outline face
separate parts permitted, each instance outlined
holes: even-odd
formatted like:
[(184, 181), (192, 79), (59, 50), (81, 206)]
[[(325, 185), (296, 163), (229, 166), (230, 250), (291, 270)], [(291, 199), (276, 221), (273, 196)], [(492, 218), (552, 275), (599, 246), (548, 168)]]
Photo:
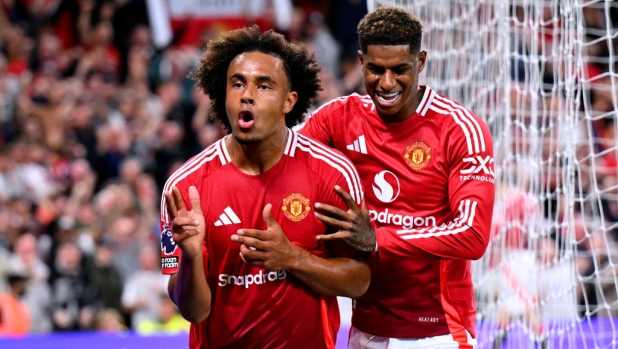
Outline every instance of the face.
[(291, 92), (282, 60), (274, 56), (258, 52), (245, 52), (235, 57), (230, 64), (227, 73), (226, 102), (226, 110), (232, 130), (232, 134), (240, 144), (254, 144), (263, 141), (278, 130), (285, 129), (285, 114), (291, 111), (297, 99), (297, 92)]
[(418, 90), (418, 76), (425, 66), (426, 54), (424, 50), (418, 54), (410, 54), (409, 45), (369, 45), (366, 54), (358, 53), (363, 72), (366, 91), (371, 97), (381, 118), (388, 122), (396, 122), (406, 120), (414, 113), (423, 94)]

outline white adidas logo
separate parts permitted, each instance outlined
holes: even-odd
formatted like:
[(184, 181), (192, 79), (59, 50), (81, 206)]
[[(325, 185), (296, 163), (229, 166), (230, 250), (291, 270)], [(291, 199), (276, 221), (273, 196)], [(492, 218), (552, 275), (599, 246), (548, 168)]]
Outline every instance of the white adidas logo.
[(347, 145), (347, 149), (362, 153), (363, 154), (367, 154), (367, 150), (366, 146), (365, 137), (366, 136), (362, 135), (351, 144)]
[(214, 225), (217, 226), (236, 224), (241, 223), (240, 219), (238, 217), (232, 209), (229, 206), (224, 209), (224, 213), (220, 215), (218, 220), (216, 221)]

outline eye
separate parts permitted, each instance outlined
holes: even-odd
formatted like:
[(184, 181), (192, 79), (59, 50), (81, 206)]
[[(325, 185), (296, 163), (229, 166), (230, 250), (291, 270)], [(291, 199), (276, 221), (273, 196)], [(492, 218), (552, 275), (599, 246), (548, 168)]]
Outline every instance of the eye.
[(237, 82), (232, 84), (233, 88), (241, 88), (245, 85), (241, 84), (243, 83)]
[(259, 84), (258, 89), (262, 90), (266, 90), (271, 89), (270, 86), (266, 85), (260, 85)]
[(369, 66), (368, 68), (367, 66), (367, 70), (373, 74), (381, 74), (385, 71), (384, 70), (378, 67), (373, 66)]
[(400, 68), (395, 68), (392, 70), (394, 74), (399, 75), (401, 75), (405, 73), (408, 69), (404, 67)]

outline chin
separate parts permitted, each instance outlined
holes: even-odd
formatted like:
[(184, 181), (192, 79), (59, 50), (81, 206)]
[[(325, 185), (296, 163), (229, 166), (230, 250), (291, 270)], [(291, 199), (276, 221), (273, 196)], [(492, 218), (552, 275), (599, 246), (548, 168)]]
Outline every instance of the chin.
[(244, 137), (241, 135), (235, 135), (234, 137), (239, 144), (246, 145), (256, 144), (262, 141), (261, 140), (261, 139), (249, 137)]

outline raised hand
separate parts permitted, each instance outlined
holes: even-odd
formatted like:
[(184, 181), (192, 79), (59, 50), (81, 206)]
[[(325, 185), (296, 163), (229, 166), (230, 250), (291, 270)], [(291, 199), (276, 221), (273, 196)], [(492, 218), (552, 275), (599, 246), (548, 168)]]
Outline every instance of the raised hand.
[(335, 191), (344, 201), (348, 207), (347, 212), (333, 206), (320, 203), (315, 203), (316, 211), (316, 218), (326, 224), (337, 228), (338, 232), (332, 234), (316, 236), (321, 240), (343, 240), (356, 249), (361, 251), (368, 252), (374, 251), (376, 247), (376, 235), (375, 230), (371, 223), (364, 199), (361, 208), (359, 208), (349, 193), (344, 190), (339, 186), (335, 186)]
[(241, 229), (230, 238), (240, 244), (240, 256), (246, 263), (272, 271), (277, 271), (287, 269), (292, 269), (301, 262), (304, 254), (302, 249), (298, 246), (291, 243), (280, 226), (273, 217), (271, 213), (272, 205), (268, 203), (263, 210), (263, 218), (267, 225), (267, 230), (249, 229)]
[(171, 192), (164, 193), (166, 200), (166, 206), (167, 212), (172, 221), (171, 227), (173, 240), (179, 245), (183, 252), (192, 258), (199, 256), (202, 252), (202, 245), (205, 235), (205, 221), (200, 202), (200, 197), (196, 187), (192, 186), (188, 189), (189, 198), (192, 208), (191, 212), (185, 208), (183, 200), (177, 187), (174, 186)]

